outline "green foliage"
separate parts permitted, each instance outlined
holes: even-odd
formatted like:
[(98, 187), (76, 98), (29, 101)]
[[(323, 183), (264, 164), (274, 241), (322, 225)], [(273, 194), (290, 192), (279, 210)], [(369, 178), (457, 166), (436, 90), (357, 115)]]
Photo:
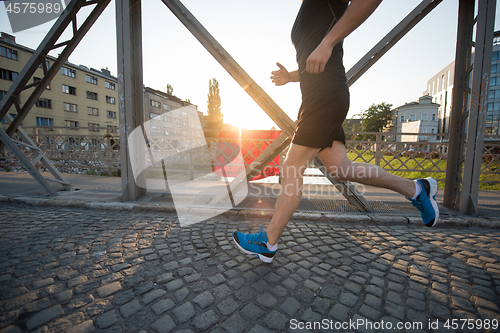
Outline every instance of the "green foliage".
[[(343, 124), (342, 127), (343, 125), (344, 132), (361, 132), (362, 130), (362, 124), (358, 123), (359, 119), (353, 118), (349, 119), (346, 119)], [(357, 141), (362, 140), (362, 136), (358, 134), (346, 134), (346, 140), (349, 141)]]
[(169, 95), (173, 95), (173, 87), (169, 84), (167, 84), (166, 89), (166, 93)]
[(208, 109), (207, 111), (209, 116), (212, 116), (217, 117), (221, 116), (221, 99), (219, 93), (219, 85), (218, 81), (214, 78), (210, 80), (209, 81), (209, 89), (207, 105)]
[[(381, 132), (383, 128), (392, 122), (392, 104), (383, 102), (380, 104), (372, 104), (372, 106), (360, 114), (359, 115), (363, 121), (362, 122), (362, 132)], [(361, 140), (376, 140), (375, 135), (361, 135)]]

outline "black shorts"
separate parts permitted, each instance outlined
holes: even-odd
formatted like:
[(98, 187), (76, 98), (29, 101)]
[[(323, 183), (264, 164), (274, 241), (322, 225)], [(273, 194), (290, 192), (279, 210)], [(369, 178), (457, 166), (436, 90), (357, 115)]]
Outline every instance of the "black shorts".
[[(345, 144), (345, 136), (342, 125), (347, 115), (349, 108), (349, 93), (348, 89), (330, 86), (329, 83), (317, 81), (309, 85), (308, 81), (303, 82), (301, 76), (301, 84), (303, 99), (299, 112), (297, 125), (292, 142), (298, 145), (314, 148), (318, 148), (322, 149), (331, 147), (334, 141), (339, 141)], [(312, 74), (307, 74), (308, 77), (314, 78)]]

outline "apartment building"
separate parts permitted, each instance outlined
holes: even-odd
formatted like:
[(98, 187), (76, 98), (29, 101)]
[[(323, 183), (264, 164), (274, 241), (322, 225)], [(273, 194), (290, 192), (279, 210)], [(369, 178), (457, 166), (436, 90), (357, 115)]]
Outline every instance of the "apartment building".
[(427, 83), (427, 90), (423, 91), (423, 95), (428, 95), (432, 97), (432, 103), (439, 104), (438, 115), (438, 125), (437, 123), (438, 133), (449, 133), (449, 122), (452, 104), (452, 95), (454, 79), (454, 72), (455, 62), (453, 61), (430, 79)]
[[(393, 120), (394, 130), (398, 133), (403, 133), (403, 124), (409, 122), (420, 121), (419, 133), (428, 133), (433, 134), (438, 133), (438, 114), (440, 106), (439, 104), (433, 102), (433, 97), (426, 95), (419, 98), (419, 100), (414, 102), (408, 103), (393, 109)], [(430, 136), (419, 136), (419, 142), (437, 142), (441, 139), (437, 136), (428, 135)], [(401, 136), (397, 135), (396, 141), (401, 141)]]
[[(66, 62), (53, 79), (22, 123), (23, 127), (41, 126), (47, 128), (38, 132), (85, 135), (90, 134), (107, 134), (103, 129), (113, 128), (112, 132), (116, 133), (119, 126), (118, 107), (118, 90), (117, 79), (106, 69), (99, 70)], [(16, 43), (15, 37), (2, 32), (0, 38), (0, 99), (4, 96), (27, 62), (32, 55), (34, 50)], [(29, 81), (35, 82), (43, 76), (43, 69), (40, 67)], [(21, 104), (27, 99), (32, 90), (28, 89), (20, 93)], [(46, 64), (50, 67), (56, 59), (49, 56)], [(8, 112), (14, 117), (18, 114), (13, 106)], [(2, 128), (8, 127), (6, 120), (2, 119)]]
[[(439, 116), (438, 127), (439, 133), (449, 133), (449, 122), (452, 105), (452, 94), (454, 78), (454, 71), (455, 63), (454, 61), (447, 66), (428, 81), (427, 88), (424, 92), (424, 95), (429, 95), (433, 98), (433, 102), (439, 104)], [(494, 34), (489, 91), (488, 92), (486, 130), (486, 135), (500, 135), (500, 57), (500, 31), (496, 31)]]
[(168, 138), (173, 140), (178, 139), (180, 140), (188, 138), (203, 138), (203, 113), (197, 110), (197, 106), (190, 103), (191, 102), (184, 101), (173, 95), (162, 92), (145, 86), (144, 91), (144, 99), (145, 121), (150, 134), (154, 137)]

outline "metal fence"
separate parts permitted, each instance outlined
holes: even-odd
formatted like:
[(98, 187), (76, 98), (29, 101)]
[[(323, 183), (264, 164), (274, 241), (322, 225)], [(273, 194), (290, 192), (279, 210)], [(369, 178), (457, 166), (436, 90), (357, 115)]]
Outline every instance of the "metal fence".
[[(444, 181), (448, 148), (448, 134), (424, 133), (389, 133), (345, 132), (349, 139), (346, 143), (347, 154), (352, 161), (375, 164), (386, 170), (407, 178), (416, 178), (424, 174), (430, 174), (439, 181)], [(51, 159), (61, 172), (97, 174), (111, 176), (120, 176), (120, 143), (119, 134), (115, 128), (82, 128), (71, 130), (67, 128), (56, 128), (33, 127), (25, 129), (45, 155)], [(168, 170), (170, 174), (177, 172), (183, 177), (193, 178), (213, 170), (215, 166), (227, 164), (240, 147), (245, 147), (243, 157), (246, 166), (274, 140), (270, 139), (249, 139), (237, 137), (233, 139), (206, 139), (209, 150), (191, 149), (189, 136), (178, 137), (160, 137), (147, 139), (150, 152), (175, 156), (157, 167), (161, 174)], [(500, 183), (500, 136), (492, 136), (486, 135), (483, 150), (482, 166), (480, 183)], [(0, 165), (3, 170), (12, 170), (21, 169), (21, 165), (5, 148), (0, 154)], [(19, 147), (23, 149), (27, 156), (34, 159), (37, 154), (28, 147), (23, 146), (18, 140)], [(279, 164), (274, 161), (269, 166), (275, 174), (283, 159), (281, 155)]]

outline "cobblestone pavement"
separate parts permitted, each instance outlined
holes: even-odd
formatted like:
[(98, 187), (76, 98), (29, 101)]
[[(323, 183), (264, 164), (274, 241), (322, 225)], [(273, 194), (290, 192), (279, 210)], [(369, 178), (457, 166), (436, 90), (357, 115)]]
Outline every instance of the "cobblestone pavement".
[[(479, 323), (494, 325), (495, 320), (500, 320), (500, 229), (439, 227), (432, 229), (410, 225), (339, 224), (326, 221), (292, 221), (284, 234), (274, 261), (269, 265), (236, 250), (230, 238), (232, 229), (256, 231), (264, 220), (219, 217), (184, 228), (179, 227), (174, 214), (31, 206), (0, 202), (0, 332), (256, 332), (296, 331), (303, 327), (313, 331), (373, 331), (404, 332), (395, 325), (422, 325), (421, 329), (405, 331), (432, 332), (429, 322), (443, 332), (482, 332), (495, 330), (479, 328)], [(457, 319), (458, 330), (444, 328), (447, 319)], [(464, 322), (474, 327), (461, 329)]]

